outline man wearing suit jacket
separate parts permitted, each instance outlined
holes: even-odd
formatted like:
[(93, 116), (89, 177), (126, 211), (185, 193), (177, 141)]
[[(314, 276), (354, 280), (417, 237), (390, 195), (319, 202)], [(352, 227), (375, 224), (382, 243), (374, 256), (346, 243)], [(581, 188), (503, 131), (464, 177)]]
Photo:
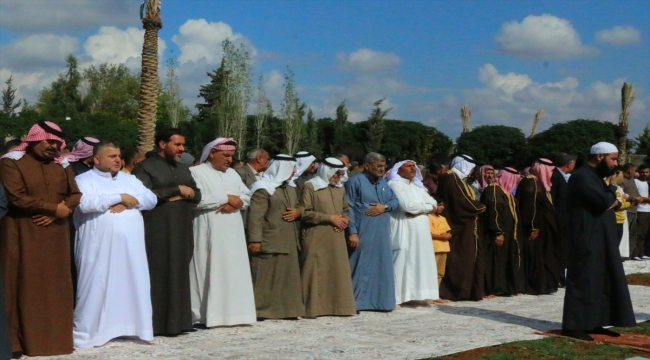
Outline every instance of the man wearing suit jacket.
[(561, 285), (564, 286), (565, 270), (567, 267), (567, 237), (569, 232), (567, 196), (568, 198), (568, 180), (572, 171), (575, 168), (577, 156), (565, 153), (560, 153), (557, 157), (551, 179), (551, 196), (558, 220), (560, 240), (561, 243), (560, 276)]
[(248, 153), (247, 164), (235, 170), (240, 176), (245, 185), (249, 188), (257, 181), (261, 179), (265, 170), (268, 168), (270, 158), (268, 152), (262, 149), (253, 149)]

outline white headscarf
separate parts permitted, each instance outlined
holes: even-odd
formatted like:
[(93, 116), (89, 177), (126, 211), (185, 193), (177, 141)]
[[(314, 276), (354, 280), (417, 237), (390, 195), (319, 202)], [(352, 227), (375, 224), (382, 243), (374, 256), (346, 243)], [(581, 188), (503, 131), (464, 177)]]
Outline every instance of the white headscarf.
[[(327, 188), (330, 183), (330, 179), (337, 171), (342, 170), (346, 172), (345, 164), (339, 160), (335, 158), (330, 157), (325, 159), (321, 164), (319, 168), (315, 177), (307, 181), (307, 183), (311, 183), (313, 185), (314, 191), (318, 191), (322, 189)], [(337, 184), (333, 184), (337, 187), (342, 187), (343, 185), (340, 179)]]
[(428, 191), (422, 182), (423, 179), (421, 171), (416, 162), (412, 160), (404, 160), (397, 163), (389, 170), (385, 176), (390, 185), (390, 183), (402, 179), (398, 172), (401, 167), (408, 162), (413, 162), (416, 166), (416, 175), (413, 181), (417, 186), (427, 191)]
[(469, 156), (465, 155), (461, 155), (454, 158), (451, 163), (451, 167), (452, 171), (456, 173), (461, 179), (467, 178), (471, 173), (475, 166), (473, 159)]
[(229, 144), (225, 143), (237, 143), (231, 138), (225, 138), (221, 137), (216, 139), (204, 146), (200, 160), (200, 164), (204, 163), (207, 159), (212, 149), (225, 150), (235, 150), (237, 145)]
[(251, 195), (260, 189), (265, 189), (272, 197), (277, 187), (281, 186), (284, 182), (288, 180), (296, 166), (296, 159), (288, 155), (280, 154), (273, 158), (268, 168), (264, 173), (262, 179), (255, 182), (251, 187)]
[(294, 155), (297, 161), (297, 168), (296, 172), (292, 178), (289, 182), (289, 186), (296, 187), (295, 181), (303, 174), (316, 159), (313, 155), (306, 151), (300, 151)]

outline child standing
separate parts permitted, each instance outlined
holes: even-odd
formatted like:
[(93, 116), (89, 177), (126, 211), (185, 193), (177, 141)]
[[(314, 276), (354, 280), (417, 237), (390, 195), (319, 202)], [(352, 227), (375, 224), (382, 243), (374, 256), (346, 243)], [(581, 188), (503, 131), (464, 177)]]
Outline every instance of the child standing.
[(449, 241), (451, 238), (451, 228), (442, 213), (444, 209), (444, 201), (439, 197), (434, 195), (434, 197), (437, 202), (437, 207), (434, 213), (429, 214), (430, 230), (432, 237), (438, 275), (438, 283), (440, 284), (445, 274), (445, 271), (447, 255), (450, 251)]

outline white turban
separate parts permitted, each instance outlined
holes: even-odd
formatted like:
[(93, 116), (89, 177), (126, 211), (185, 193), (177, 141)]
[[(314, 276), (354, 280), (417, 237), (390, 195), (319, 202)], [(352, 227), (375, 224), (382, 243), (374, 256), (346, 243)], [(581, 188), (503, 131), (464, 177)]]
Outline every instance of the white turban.
[(231, 138), (218, 138), (204, 146), (200, 160), (200, 164), (204, 163), (207, 159), (212, 149), (223, 150), (236, 150), (236, 142)]
[(264, 189), (272, 196), (277, 188), (287, 181), (292, 174), (296, 164), (296, 159), (288, 155), (280, 154), (273, 158), (268, 168), (264, 173), (262, 178), (251, 185), (251, 194), (253, 194), (260, 189)]
[(297, 161), (297, 168), (296, 172), (292, 178), (289, 182), (289, 186), (296, 187), (295, 181), (303, 174), (316, 159), (313, 155), (306, 151), (300, 151), (293, 156)]
[[(319, 168), (315, 177), (307, 181), (307, 183), (311, 183), (313, 185), (314, 191), (318, 191), (322, 189), (327, 188), (330, 183), (330, 179), (337, 171), (342, 170), (345, 172), (346, 170), (345, 166), (342, 161), (335, 158), (329, 158), (325, 159)], [(342, 187), (343, 185), (340, 179), (337, 184), (333, 184), (337, 187)]]
[(416, 166), (416, 175), (413, 181), (417, 186), (427, 191), (426, 187), (422, 184), (423, 179), (421, 171), (416, 162), (412, 160), (404, 160), (397, 163), (389, 170), (385, 176), (390, 185), (390, 183), (402, 179), (398, 172), (401, 167), (408, 162), (413, 162)]
[(475, 166), (472, 158), (466, 155), (461, 155), (454, 158), (451, 163), (451, 167), (452, 171), (456, 173), (461, 179), (467, 178), (471, 173)]
[(590, 154), (603, 154), (618, 153), (619, 151), (616, 146), (610, 143), (606, 142), (599, 142), (591, 147)]

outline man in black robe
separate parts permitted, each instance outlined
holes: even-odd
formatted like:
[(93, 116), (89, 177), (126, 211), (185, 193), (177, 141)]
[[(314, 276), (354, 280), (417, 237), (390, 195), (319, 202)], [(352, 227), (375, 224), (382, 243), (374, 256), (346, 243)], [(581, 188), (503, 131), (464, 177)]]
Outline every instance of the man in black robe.
[(437, 194), (442, 197), (446, 205), (443, 214), (451, 228), (452, 237), (449, 241), (451, 250), (448, 254), (445, 275), (442, 280), (440, 288), (440, 298), (454, 301), (463, 300), (482, 300), (484, 296), (484, 248), (481, 235), (482, 231), (480, 224), (479, 217), (485, 210), (485, 206), (476, 199), (474, 190), (467, 184), (466, 179), (472, 171), (475, 166), (471, 157), (464, 155), (455, 157), (451, 165), (451, 170), (439, 176)]
[(501, 172), (499, 177), (495, 179), (493, 170), (485, 173), (484, 180), (488, 185), (482, 192), (480, 202), (486, 206), (486, 211), (483, 217), (486, 252), (485, 289), (488, 298), (516, 295), (524, 292), (524, 265), (521, 252), (521, 242), (523, 238), (523, 231), (518, 218), (516, 201), (513, 195), (505, 191), (499, 180), (508, 176), (515, 177), (519, 176), (512, 168), (504, 168), (505, 175)]
[(552, 173), (551, 180), (551, 196), (554, 207), (556, 211), (558, 223), (558, 233), (560, 245), (560, 284), (564, 287), (565, 279), (565, 275), (567, 256), (567, 237), (569, 226), (568, 220), (567, 205), (568, 180), (576, 164), (577, 156), (565, 153), (559, 153), (555, 161), (555, 168)]
[(159, 198), (155, 208), (143, 213), (145, 228), (145, 242), (150, 274), (154, 334), (173, 336), (192, 329), (192, 321), (189, 267), (193, 252), (193, 229), (192, 225), (194, 208), (201, 198), (201, 194), (194, 181), (188, 167), (177, 162), (184, 152), (185, 138), (179, 130), (174, 128), (160, 130), (155, 139), (157, 148), (153, 154), (134, 168), (133, 174)]
[(586, 165), (575, 171), (569, 180), (569, 221), (571, 229), (568, 250), (568, 266), (562, 328), (563, 335), (587, 341), (594, 341), (589, 334), (601, 334), (615, 337), (620, 335), (602, 326), (635, 326), (636, 322), (623, 267), (620, 258), (615, 215), (614, 211), (621, 206), (616, 197), (616, 187), (612, 185), (608, 186), (603, 179), (613, 174), (613, 169), (617, 166), (618, 150), (612, 143), (598, 143), (591, 148), (591, 154)]

